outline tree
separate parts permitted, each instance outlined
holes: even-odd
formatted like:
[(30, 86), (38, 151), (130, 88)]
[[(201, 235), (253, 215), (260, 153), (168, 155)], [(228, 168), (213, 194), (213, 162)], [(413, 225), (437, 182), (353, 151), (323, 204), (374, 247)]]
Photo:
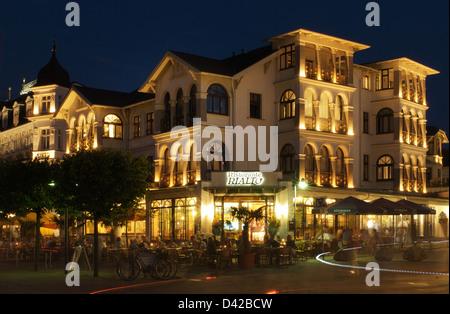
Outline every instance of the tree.
[(42, 214), (46, 211), (52, 209), (53, 203), (53, 188), (51, 184), (53, 182), (54, 174), (53, 164), (47, 159), (40, 160), (36, 159), (23, 162), (16, 160), (0, 160), (0, 203), (2, 207), (1, 211), (3, 216), (13, 214), (22, 217), (31, 212), (36, 214), (35, 235), (34, 270), (38, 271), (38, 260), (40, 248), (40, 219)]
[(99, 268), (98, 253), (98, 224), (103, 220), (111, 219), (119, 213), (137, 204), (139, 199), (145, 196), (148, 184), (150, 166), (146, 156), (135, 158), (131, 153), (120, 150), (106, 149), (99, 150), (81, 151), (70, 156), (66, 156), (61, 164), (61, 175), (58, 183), (59, 189), (66, 197), (67, 206), (89, 214), (94, 224), (94, 250), (93, 254), (94, 264), (94, 277), (98, 277)]
[(253, 220), (258, 221), (265, 218), (264, 213), (265, 206), (260, 207), (256, 210), (252, 210), (247, 207), (240, 206), (238, 207), (231, 207), (230, 212), (231, 216), (239, 220), (243, 225), (242, 239), (243, 243), (243, 253), (250, 253), (249, 229), (249, 225)]

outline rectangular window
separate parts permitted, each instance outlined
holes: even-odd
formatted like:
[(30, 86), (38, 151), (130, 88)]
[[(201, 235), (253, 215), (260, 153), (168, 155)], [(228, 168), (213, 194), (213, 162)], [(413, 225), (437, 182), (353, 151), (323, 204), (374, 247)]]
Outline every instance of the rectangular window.
[(368, 155), (364, 155), (363, 158), (363, 180), (365, 181), (369, 181), (369, 157)]
[(250, 94), (250, 118), (262, 119), (261, 118), (261, 94), (251, 93)]
[(367, 112), (363, 112), (363, 133), (364, 133), (368, 134), (369, 132), (369, 113)]
[(153, 129), (154, 117), (154, 113), (152, 112), (153, 113), (148, 113), (147, 116), (147, 135), (153, 134)]
[(280, 56), (280, 70), (291, 68), (295, 66), (295, 45), (293, 44), (291, 45), (285, 46), (281, 48), (282, 52)]
[(139, 137), (140, 135), (140, 116), (135, 116), (134, 119), (134, 137)]
[(369, 75), (368, 77), (367, 75), (363, 77), (363, 89), (369, 90), (370, 89), (369, 86)]
[(49, 96), (44, 96), (42, 99), (41, 113), (48, 113), (50, 110), (50, 101), (51, 97)]
[(381, 90), (390, 89), (394, 88), (394, 73), (393, 69), (382, 69), (377, 75), (377, 81), (376, 79), (377, 86), (377, 90)]
[(41, 150), (48, 150), (50, 147), (50, 129), (43, 129), (41, 133)]

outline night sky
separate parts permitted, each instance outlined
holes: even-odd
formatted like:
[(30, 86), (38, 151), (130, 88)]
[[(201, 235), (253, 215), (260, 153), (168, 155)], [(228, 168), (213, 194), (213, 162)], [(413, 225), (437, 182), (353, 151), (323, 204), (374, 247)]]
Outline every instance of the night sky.
[(68, 11), (64, 10), (69, 1), (43, 0), (12, 1), (8, 0), (0, 3), (0, 96), (5, 98), (9, 86), (13, 87), (13, 97), (18, 95), (24, 76), (27, 82), (36, 79), (38, 71), (49, 61), (54, 32), (56, 36), (58, 61), (68, 70), (72, 80), (91, 87), (123, 91), (133, 91), (141, 85), (164, 54), (169, 49), (220, 59), (231, 56), (233, 52), (240, 53), (242, 49), (249, 50), (266, 45), (265, 39), (297, 29), (302, 28), (342, 38), (371, 46), (371, 48), (355, 54), (354, 62), (359, 64), (403, 57), (407, 57), (439, 71), (439, 75), (427, 77), (427, 102), (430, 108), (427, 112), (428, 125), (434, 125), (449, 133), (449, 0), (410, 1), (402, 0), (389, 0), (377, 1), (381, 11), (381, 27), (369, 27), (365, 24), (367, 0), (316, 1), (288, 0), (226, 1), (157, 1), (82, 0), (76, 1), (80, 7), (80, 27), (68, 27), (65, 22)]

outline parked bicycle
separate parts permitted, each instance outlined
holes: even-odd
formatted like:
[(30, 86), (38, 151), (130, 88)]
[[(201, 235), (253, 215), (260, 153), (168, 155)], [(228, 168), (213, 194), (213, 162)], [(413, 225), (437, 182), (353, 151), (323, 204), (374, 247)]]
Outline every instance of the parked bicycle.
[(124, 280), (129, 281), (136, 279), (142, 271), (145, 274), (149, 273), (154, 278), (162, 280), (168, 280), (174, 278), (177, 272), (177, 263), (168, 255), (166, 251), (148, 251), (136, 249), (132, 249), (127, 256), (120, 259), (116, 267), (116, 271), (119, 277)]

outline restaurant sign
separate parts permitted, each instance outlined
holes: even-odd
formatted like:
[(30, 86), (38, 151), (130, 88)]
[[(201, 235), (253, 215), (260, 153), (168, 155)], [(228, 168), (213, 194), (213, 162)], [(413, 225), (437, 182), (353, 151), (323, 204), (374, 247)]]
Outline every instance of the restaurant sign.
[(264, 177), (262, 173), (260, 172), (227, 172), (227, 185), (230, 186), (245, 186), (258, 185), (262, 185), (264, 181)]

